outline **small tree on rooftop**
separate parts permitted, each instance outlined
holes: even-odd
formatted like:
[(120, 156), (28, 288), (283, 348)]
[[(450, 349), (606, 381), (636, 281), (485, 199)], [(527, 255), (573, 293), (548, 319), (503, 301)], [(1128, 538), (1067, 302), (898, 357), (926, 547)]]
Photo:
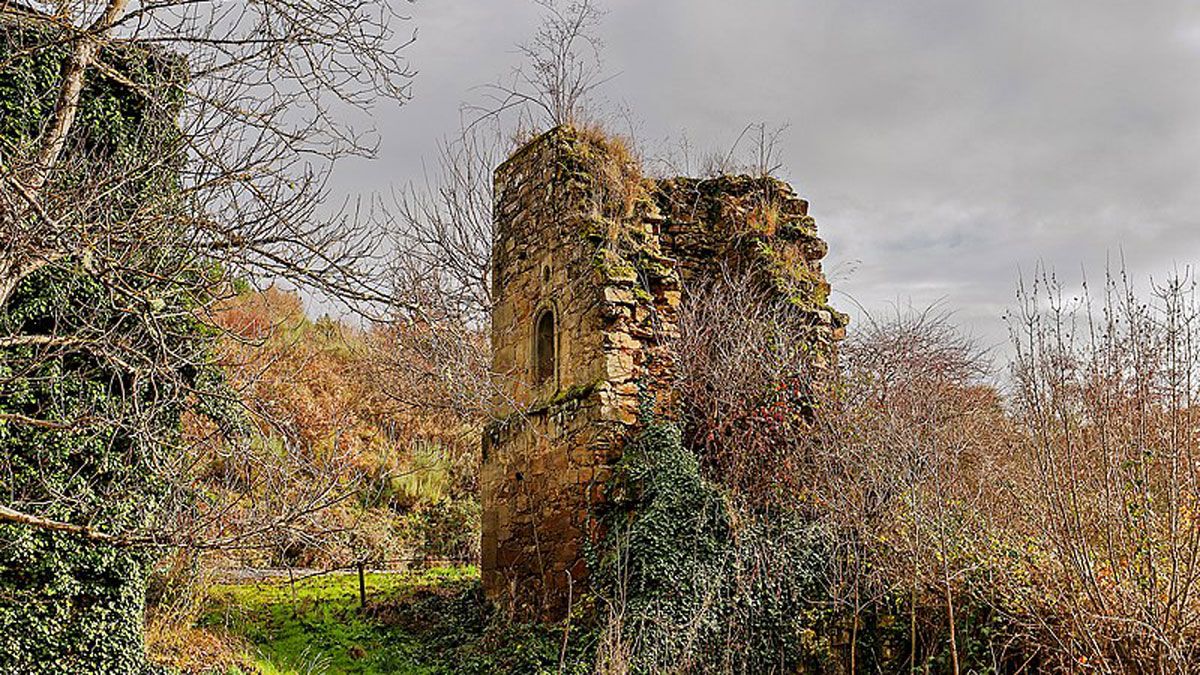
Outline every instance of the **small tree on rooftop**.
[(485, 87), (486, 104), (467, 107), (482, 117), (494, 117), (510, 111), (518, 112), (518, 127), (525, 126), (531, 129), (543, 129), (565, 124), (579, 124), (587, 120), (589, 97), (610, 78), (604, 74), (601, 56), (602, 44), (597, 32), (603, 13), (593, 0), (536, 0), (544, 12), (541, 24), (532, 40), (517, 46), (524, 61), (514, 69), (510, 77)]

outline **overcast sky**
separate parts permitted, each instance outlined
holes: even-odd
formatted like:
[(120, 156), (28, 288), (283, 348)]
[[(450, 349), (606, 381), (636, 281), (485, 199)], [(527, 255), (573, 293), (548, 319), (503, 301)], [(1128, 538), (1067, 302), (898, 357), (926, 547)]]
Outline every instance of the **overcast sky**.
[[(603, 95), (633, 112), (638, 138), (651, 147), (684, 132), (699, 146), (725, 150), (748, 122), (791, 125), (782, 141), (783, 174), (807, 200), (831, 251), (825, 266), (837, 292), (834, 302), (855, 315), (855, 302), (876, 311), (895, 303), (921, 305), (940, 300), (956, 311), (959, 323), (991, 343), (1003, 341), (1002, 312), (1011, 305), (1017, 280), (1042, 261), (1075, 283), (1084, 267), (1092, 277), (1102, 275), (1106, 259), (1123, 255), (1135, 276), (1158, 275), (1200, 259), (1200, 4), (1168, 1), (1054, 0), (608, 0), (602, 31), (607, 69), (616, 74)], [(456, 131), (461, 102), (480, 99), (475, 87), (508, 72), (518, 59), (512, 46), (532, 35), (539, 14), (529, 0), (421, 0), (406, 8), (419, 35), (407, 55), (418, 74), (410, 104), (378, 110), (379, 160), (342, 165), (334, 179), (338, 191), (368, 193), (419, 178), (440, 137)]]

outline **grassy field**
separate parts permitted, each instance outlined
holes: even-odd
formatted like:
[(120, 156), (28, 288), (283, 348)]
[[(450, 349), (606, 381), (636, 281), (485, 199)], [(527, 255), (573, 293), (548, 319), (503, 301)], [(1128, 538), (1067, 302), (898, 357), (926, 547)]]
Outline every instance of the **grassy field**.
[(368, 607), (360, 608), (357, 574), (332, 574), (289, 584), (286, 580), (218, 585), (211, 593), (210, 605), (200, 622), (200, 628), (234, 635), (249, 644), (247, 659), (264, 675), (326, 673), (331, 674), (540, 673), (589, 671), (589, 643), (573, 639), (566, 653), (562, 653), (562, 633), (559, 627), (517, 624), (492, 616), (480, 593), (477, 568), (467, 566), (436, 568), (408, 573), (367, 574)]

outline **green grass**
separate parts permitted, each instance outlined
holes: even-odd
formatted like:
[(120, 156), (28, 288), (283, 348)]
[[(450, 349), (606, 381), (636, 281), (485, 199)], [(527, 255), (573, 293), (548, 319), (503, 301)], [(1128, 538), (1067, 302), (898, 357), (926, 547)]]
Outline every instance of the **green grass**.
[(366, 575), (369, 610), (360, 610), (356, 573), (317, 576), (292, 585), (285, 581), (219, 585), (211, 592), (211, 605), (200, 622), (203, 627), (222, 627), (246, 639), (256, 647), (255, 663), (266, 675), (324, 673), (382, 673), (417, 674), (450, 672), (426, 646), (422, 637), (391, 625), (386, 609), (402, 603), (413, 594), (454, 596), (468, 594), (478, 583), (478, 570), (472, 566), (439, 568), (409, 573)]
[(364, 612), (359, 605), (357, 574), (337, 574), (311, 578), (292, 585), (285, 581), (218, 585), (211, 593), (210, 605), (200, 622), (202, 627), (223, 629), (247, 640), (256, 652), (250, 655), (264, 675), (295, 674), (471, 674), (514, 673), (518, 674), (585, 673), (593, 672), (595, 636), (576, 616), (567, 648), (563, 653), (563, 626), (514, 622), (495, 614), (483, 597), (475, 566), (442, 567), (408, 573), (367, 575), (368, 607)]

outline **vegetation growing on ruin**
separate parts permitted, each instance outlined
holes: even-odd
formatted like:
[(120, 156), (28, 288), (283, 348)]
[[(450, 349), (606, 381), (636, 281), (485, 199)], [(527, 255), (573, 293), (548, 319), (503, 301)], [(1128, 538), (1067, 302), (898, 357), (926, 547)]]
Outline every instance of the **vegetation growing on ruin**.
[(605, 516), (606, 536), (596, 563), (598, 589), (609, 623), (605, 626), (599, 655), (601, 668), (616, 667), (634, 672), (686, 671), (691, 672), (759, 672), (776, 668), (786, 671), (830, 662), (830, 605), (819, 602), (821, 563), (829, 557), (830, 541), (817, 528), (788, 512), (750, 514), (735, 508), (726, 489), (703, 476), (697, 455), (684, 446), (679, 429), (665, 424), (652, 424), (626, 451), (609, 490), (614, 500)]

